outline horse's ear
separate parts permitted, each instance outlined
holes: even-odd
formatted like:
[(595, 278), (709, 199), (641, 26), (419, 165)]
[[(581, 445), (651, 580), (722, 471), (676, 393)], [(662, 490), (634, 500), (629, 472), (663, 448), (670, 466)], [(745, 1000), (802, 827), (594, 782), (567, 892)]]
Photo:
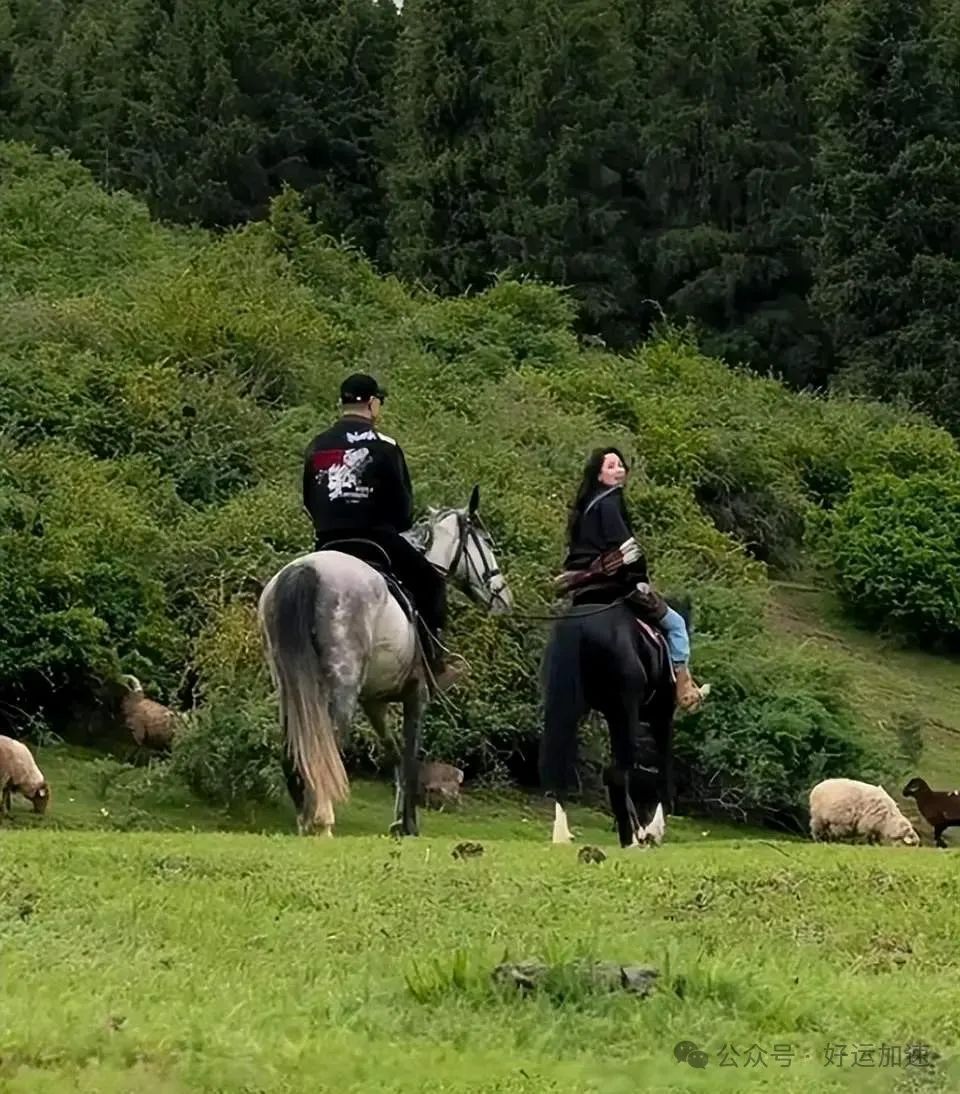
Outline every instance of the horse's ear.
[(470, 517), (475, 516), (479, 505), (479, 486), (477, 483), (473, 488), (468, 506), (468, 510)]

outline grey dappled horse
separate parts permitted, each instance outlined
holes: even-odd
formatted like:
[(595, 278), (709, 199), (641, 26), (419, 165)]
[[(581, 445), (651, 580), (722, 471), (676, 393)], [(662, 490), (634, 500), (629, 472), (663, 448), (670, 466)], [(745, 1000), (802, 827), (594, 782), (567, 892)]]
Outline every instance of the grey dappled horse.
[[(269, 666), (278, 693), (284, 737), (284, 767), (288, 788), (298, 811), (298, 830), (304, 835), (318, 827), (325, 835), (332, 835), (335, 804), (347, 800), (350, 788), (338, 746), (347, 734), (359, 705), (394, 757), (396, 786), (395, 815), (392, 827), (407, 835), (418, 835), (416, 806), (419, 769), (420, 724), (429, 697), (415, 625), (395, 598), (383, 573), (354, 555), (328, 548), (303, 555), (283, 567), (265, 586), (259, 601), (259, 620)], [(467, 508), (433, 510), (405, 536), (440, 572), (493, 614), (511, 610), (512, 597), (493, 552), (490, 538), (477, 517), (479, 487), (474, 488)], [(403, 754), (385, 725), (388, 705), (397, 702), (403, 705)]]

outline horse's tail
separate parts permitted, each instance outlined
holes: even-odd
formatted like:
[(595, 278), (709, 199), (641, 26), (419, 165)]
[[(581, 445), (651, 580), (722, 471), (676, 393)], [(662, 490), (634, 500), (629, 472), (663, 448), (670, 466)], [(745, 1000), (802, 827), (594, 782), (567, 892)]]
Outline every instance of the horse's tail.
[(309, 788), (315, 801), (332, 803), (346, 801), (349, 795), (348, 779), (340, 754), (330, 710), (330, 685), (332, 678), (328, 662), (318, 642), (315, 627), (320, 580), (316, 571), (311, 565), (296, 565), (280, 572), (262, 608), (262, 619), (279, 695), (281, 725), (285, 734), (285, 746), (305, 786)]
[(582, 678), (583, 637), (581, 624), (575, 618), (556, 622), (544, 656), (542, 681), (545, 698), (544, 721), (539, 760), (541, 784), (544, 790), (560, 798), (576, 778), (578, 726), (586, 710)]

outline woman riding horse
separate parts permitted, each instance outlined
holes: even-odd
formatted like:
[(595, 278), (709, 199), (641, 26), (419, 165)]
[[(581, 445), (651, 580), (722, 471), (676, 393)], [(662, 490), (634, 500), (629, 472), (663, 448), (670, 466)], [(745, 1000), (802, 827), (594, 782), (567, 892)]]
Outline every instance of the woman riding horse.
[(627, 473), (626, 461), (618, 448), (597, 448), (587, 460), (580, 485), (570, 510), (567, 531), (567, 553), (564, 572), (557, 579), (559, 592), (572, 594), (574, 603), (606, 602), (618, 596), (624, 597), (637, 616), (660, 628), (666, 637), (675, 674), (678, 706), (685, 711), (696, 710), (704, 696), (691, 678), (688, 665), (690, 649), (688, 631), (683, 618), (649, 584), (646, 561), (634, 537), (623, 494)]

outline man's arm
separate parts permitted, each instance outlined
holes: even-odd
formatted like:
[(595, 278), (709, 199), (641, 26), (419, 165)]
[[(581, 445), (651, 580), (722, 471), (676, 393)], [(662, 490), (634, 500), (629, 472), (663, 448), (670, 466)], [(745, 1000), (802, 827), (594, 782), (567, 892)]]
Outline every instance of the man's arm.
[(395, 463), (397, 482), (397, 493), (395, 497), (395, 518), (397, 530), (401, 532), (407, 531), (413, 524), (413, 490), (405, 456), (400, 446), (396, 444), (395, 451)]

